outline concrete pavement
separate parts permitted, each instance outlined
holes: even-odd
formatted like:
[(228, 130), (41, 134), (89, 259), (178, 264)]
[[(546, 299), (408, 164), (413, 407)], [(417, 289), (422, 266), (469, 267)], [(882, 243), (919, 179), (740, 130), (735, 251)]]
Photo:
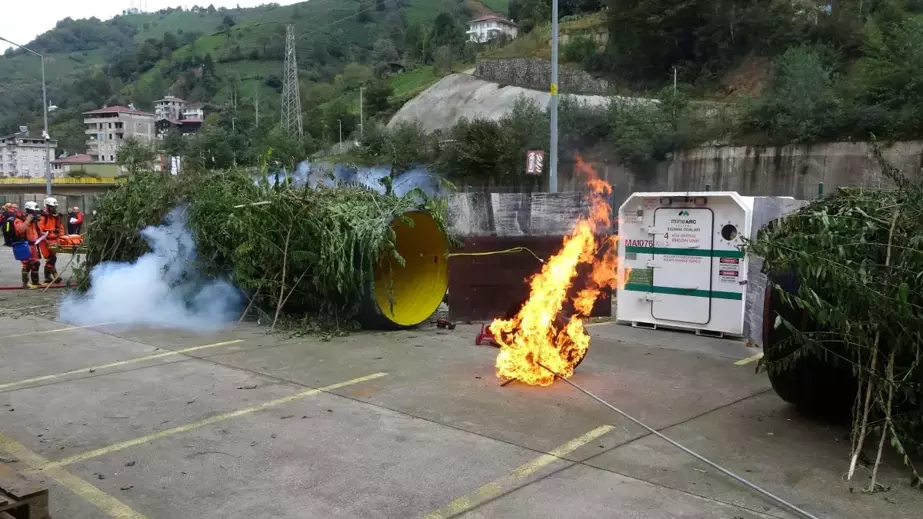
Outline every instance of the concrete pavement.
[[(453, 332), (432, 327), (389, 333), (360, 333), (327, 341), (271, 335), (251, 324), (211, 335), (159, 330), (123, 329), (112, 323), (78, 329), (38, 315), (17, 318), (0, 314), (0, 456), (16, 469), (49, 483), (54, 518), (262, 518), (619, 517), (793, 517), (788, 513), (643, 431), (563, 383), (542, 389), (514, 383), (501, 388), (492, 371), (496, 349), (474, 346), (475, 326), (459, 325)], [(869, 495), (858, 491), (868, 474), (863, 470), (852, 484), (843, 481), (849, 447), (847, 430), (802, 417), (772, 393), (765, 376), (753, 374), (754, 364), (734, 364), (757, 353), (737, 342), (602, 323), (593, 327), (593, 346), (573, 380), (681, 442), (820, 517), (918, 518), (923, 495), (906, 487), (906, 473), (892, 463), (879, 476), (890, 491)], [(24, 296), (35, 306), (38, 295), (5, 294), (7, 312)]]

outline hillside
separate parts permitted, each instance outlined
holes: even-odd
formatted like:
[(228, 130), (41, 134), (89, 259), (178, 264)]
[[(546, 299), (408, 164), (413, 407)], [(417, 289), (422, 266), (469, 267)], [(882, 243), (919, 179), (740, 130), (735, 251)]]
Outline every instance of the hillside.
[[(304, 110), (321, 109), (332, 103), (354, 98), (358, 109), (358, 84), (367, 82), (391, 63), (402, 63), (408, 78), (394, 77), (396, 87), (384, 96), (395, 101), (406, 99), (405, 94), (426, 87), (461, 62), (456, 58), (444, 72), (434, 73), (430, 64), (437, 49), (429, 45), (434, 21), (442, 13), (449, 13), (454, 38), (463, 38), (462, 21), (475, 14), (505, 9), (506, 0), (313, 0), (287, 6), (271, 4), (250, 9), (170, 9), (152, 13), (127, 13), (109, 20), (65, 20), (27, 46), (45, 54), (49, 101), (59, 109), (52, 116), (52, 132), (66, 150), (80, 150), (84, 139), (79, 113), (104, 104), (132, 104), (150, 111), (153, 101), (168, 93), (193, 101), (203, 101), (224, 109), (233, 104), (236, 119), (239, 106), (246, 103), (252, 113), (259, 98), (261, 121), (271, 122), (277, 117), (281, 87), (285, 25), (294, 25)], [(39, 60), (19, 50), (0, 57), (0, 77), (4, 78), (0, 100), (0, 134), (25, 124), (37, 129), (41, 120)]]

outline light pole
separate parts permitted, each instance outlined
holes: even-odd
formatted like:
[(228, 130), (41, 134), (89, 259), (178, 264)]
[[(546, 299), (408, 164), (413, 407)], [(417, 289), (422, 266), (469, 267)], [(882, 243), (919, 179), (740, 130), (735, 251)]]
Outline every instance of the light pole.
[(552, 0), (552, 63), (550, 93), (551, 94), (550, 105), (550, 141), (549, 180), (549, 192), (556, 193), (558, 189), (558, 84), (558, 0)]
[(51, 165), (52, 157), (49, 157), (50, 149), (50, 136), (48, 132), (48, 110), (47, 93), (44, 60), (44, 55), (2, 37), (0, 37), (0, 40), (4, 41), (37, 56), (41, 59), (42, 91), (44, 125), (43, 138), (45, 145), (45, 165), (46, 187), (46, 196), (51, 196), (52, 192), (52, 182)]

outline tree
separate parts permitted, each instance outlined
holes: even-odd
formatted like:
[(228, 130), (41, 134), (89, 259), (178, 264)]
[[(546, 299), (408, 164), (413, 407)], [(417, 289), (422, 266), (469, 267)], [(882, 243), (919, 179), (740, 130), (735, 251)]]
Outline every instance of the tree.
[(229, 15), (225, 15), (219, 28), (219, 29), (226, 30), (231, 28), (236, 25), (236, 21)]
[(389, 99), (393, 93), (393, 91), (390, 80), (384, 79), (371, 83), (365, 92), (364, 102), (371, 115), (374, 115), (386, 111), (390, 108)]
[(451, 131), (452, 141), (439, 156), (440, 160), (440, 168), (456, 178), (473, 179), (484, 181), (504, 182), (511, 173), (506, 159), (509, 155), (506, 149), (504, 134), (497, 122), (487, 119), (478, 119), (470, 120), (462, 119)]
[(777, 142), (811, 143), (834, 134), (839, 128), (840, 100), (833, 88), (832, 71), (815, 48), (797, 47), (788, 50), (777, 60), (772, 80), (763, 96), (750, 111), (747, 120), (751, 128), (764, 131)]
[(434, 49), (443, 46), (461, 47), (465, 40), (465, 33), (463, 27), (453, 15), (446, 12), (442, 12), (435, 18), (428, 40), (427, 47)]
[(124, 167), (130, 175), (143, 171), (150, 171), (156, 158), (156, 154), (153, 148), (149, 145), (133, 137), (128, 137), (122, 143), (118, 151), (117, 158), (117, 164)]
[(437, 71), (449, 73), (452, 72), (452, 68), (454, 63), (455, 51), (454, 47), (450, 45), (443, 45), (436, 49), (433, 56), (433, 66)]
[(375, 76), (369, 67), (355, 63), (349, 63), (344, 68), (343, 73), (336, 76), (335, 81), (339, 86), (345, 90), (355, 90), (372, 80)]

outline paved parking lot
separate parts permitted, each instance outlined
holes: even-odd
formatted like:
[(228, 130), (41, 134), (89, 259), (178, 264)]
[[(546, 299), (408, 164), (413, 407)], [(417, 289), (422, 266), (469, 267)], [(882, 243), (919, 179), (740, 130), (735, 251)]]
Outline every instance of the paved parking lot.
[[(132, 329), (108, 322), (80, 328), (54, 321), (57, 294), (0, 291), (0, 461), (49, 485), (54, 518), (410, 518), (708, 517), (717, 518), (792, 517), (779, 508), (635, 426), (561, 382), (545, 389), (513, 383), (502, 388), (492, 372), (496, 349), (473, 345), (476, 327), (463, 325), (452, 331), (430, 328), (388, 333), (361, 333), (328, 341), (272, 335), (251, 323), (211, 336), (175, 331)], [(843, 480), (849, 446), (847, 430), (802, 417), (773, 394), (765, 377), (753, 374), (755, 352), (738, 342), (603, 323), (594, 325), (592, 348), (573, 380), (680, 442), (820, 517), (919, 517), (923, 495), (906, 487), (907, 477), (893, 462), (880, 477), (890, 491), (867, 496)], [(851, 485), (859, 489), (866, 472)]]

